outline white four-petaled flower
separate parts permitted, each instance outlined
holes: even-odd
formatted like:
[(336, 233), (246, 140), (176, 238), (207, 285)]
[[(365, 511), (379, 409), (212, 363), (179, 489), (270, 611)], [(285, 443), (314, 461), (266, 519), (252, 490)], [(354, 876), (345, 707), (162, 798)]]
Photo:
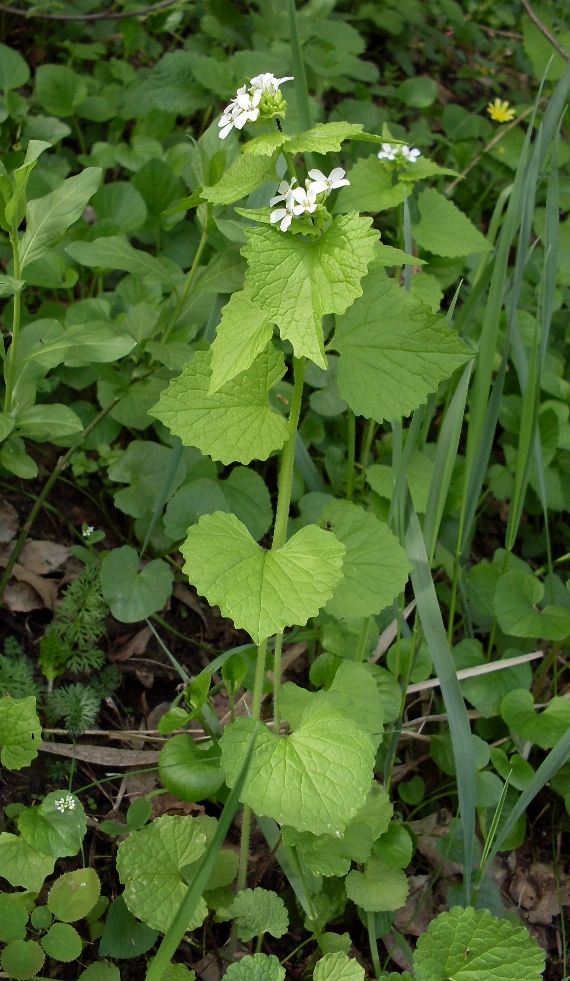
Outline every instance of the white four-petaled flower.
[(263, 94), (262, 89), (257, 89), (252, 92), (248, 93), (244, 85), (238, 91), (236, 96), (225, 109), (218, 123), (220, 130), (220, 138), (224, 139), (233, 128), (242, 129), (247, 121), (255, 121), (259, 115), (259, 110), (258, 106)]
[(310, 170), (309, 175), (312, 179), (311, 188), (315, 194), (324, 192), (328, 194), (334, 189), (349, 185), (349, 181), (345, 177), (345, 171), (339, 167), (332, 170), (328, 178), (323, 173), (317, 169)]
[(380, 160), (385, 160), (393, 161), (400, 157), (404, 159), (409, 163), (415, 163), (421, 154), (420, 149), (412, 148), (408, 145), (403, 145), (398, 147), (384, 142), (381, 149), (377, 155)]
[(284, 201), (284, 206), (273, 211), (269, 217), (272, 224), (279, 223), (280, 230), (286, 232), (291, 224), (293, 217), (298, 217), (305, 213), (311, 214), (315, 212), (318, 206), (317, 196), (322, 194), (325, 198), (333, 189), (344, 186), (349, 185), (349, 181), (345, 178), (345, 171), (341, 168), (334, 168), (328, 178), (320, 171), (316, 169), (309, 171), (309, 176), (312, 180), (307, 179), (304, 187), (298, 186), (296, 178), (292, 177), (291, 184), (284, 180), (279, 184), (276, 195), (270, 199), (271, 207)]
[(263, 94), (274, 96), (276, 95), (282, 83), (289, 80), (293, 80), (292, 76), (277, 78), (271, 73), (265, 73), (254, 77), (250, 82), (250, 90), (261, 90)]

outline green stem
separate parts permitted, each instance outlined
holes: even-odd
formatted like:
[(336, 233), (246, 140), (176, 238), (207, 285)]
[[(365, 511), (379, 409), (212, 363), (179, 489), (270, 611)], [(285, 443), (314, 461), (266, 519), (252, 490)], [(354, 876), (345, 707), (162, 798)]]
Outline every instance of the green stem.
[[(237, 882), (237, 891), (244, 890), (246, 883), (252, 812), (249, 805), (244, 805), (241, 835), (239, 861), (239, 870)], [(263, 685), (265, 670), (267, 646), (267, 638), (261, 642), (258, 648), (254, 686), (252, 710), (252, 717), (255, 721), (259, 721), (263, 689)], [(232, 930), (232, 940), (235, 935)]]
[(280, 691), (282, 664), (281, 658), (283, 639), (283, 634), (281, 633), (276, 636), (274, 659), (274, 684), (273, 707), (274, 732), (279, 735), (280, 725)]
[(372, 418), (368, 420), (366, 428), (365, 435), (361, 452), (360, 463), (364, 473), (367, 469), (372, 445), (375, 435), (377, 426), (376, 422)]
[(55, 467), (34, 504), (24, 524), (0, 581), (0, 601), (13, 568), (17, 561), (35, 519), (52, 488), (74, 453), (82, 444), (89, 434), (109, 412), (119, 400), (118, 396), (104, 409), (99, 413), (85, 429), (80, 439), (71, 446)]
[(356, 441), (356, 416), (352, 410), (348, 408), (347, 431), (347, 473), (345, 497), (347, 501), (353, 501), (355, 482), (355, 463)]
[(376, 979), (380, 978), (381, 970), (376, 934), (374, 913), (370, 912), (366, 912), (366, 924), (367, 928), (370, 952)]
[(294, 74), (299, 121), (302, 129), (308, 131), (311, 127), (309, 97), (305, 69), (297, 28), (295, 4), (295, 0), (288, 0), (291, 54)]
[[(4, 412), (8, 413), (11, 407), (15, 375), (16, 371), (21, 309), (21, 294), (19, 290), (14, 296), (13, 310), (12, 339), (7, 357), (6, 372), (6, 387), (4, 405)], [(21, 267), (19, 249), (19, 239), (17, 226), (14, 221), (10, 235), (10, 242), (13, 256), (14, 278), (21, 279)]]
[(87, 150), (80, 124), (76, 115), (74, 113), (71, 118), (72, 118), (72, 122), (77, 138), (80, 148), (81, 153), (86, 156)]
[(173, 314), (165, 329), (162, 339), (162, 344), (166, 343), (183, 309), (189, 295), (199, 267), (199, 263), (208, 238), (208, 226), (210, 215), (208, 211), (208, 216), (203, 230), (199, 244), (190, 269), (187, 275), (183, 291), (177, 303)]
[(306, 366), (305, 358), (299, 359), (294, 358), (294, 387), (288, 424), (288, 435), (282, 452), (278, 488), (278, 503), (272, 545), (272, 551), (283, 547), (287, 539), (287, 527), (289, 515), (294, 469), (295, 445), (301, 406), (303, 385)]
[(370, 617), (365, 617), (363, 620), (360, 632), (357, 649), (354, 658), (355, 663), (361, 663), (364, 658), (364, 653)]

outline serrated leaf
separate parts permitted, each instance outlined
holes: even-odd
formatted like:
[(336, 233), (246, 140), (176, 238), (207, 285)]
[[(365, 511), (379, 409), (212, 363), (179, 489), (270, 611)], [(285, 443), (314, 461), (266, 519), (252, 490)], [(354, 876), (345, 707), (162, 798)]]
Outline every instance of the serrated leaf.
[(437, 255), (449, 257), (463, 256), (475, 253), (485, 253), (491, 250), (491, 245), (482, 234), (452, 202), (433, 188), (427, 188), (418, 196), (418, 203), (421, 219), (419, 223), (414, 226), (413, 233), (417, 243), (423, 248)]
[(201, 451), (226, 464), (237, 461), (246, 464), (255, 459), (265, 460), (272, 451), (282, 448), (287, 436), (286, 420), (268, 404), (268, 392), (285, 373), (284, 355), (271, 346), (259, 356), (248, 369), (224, 385), (212, 395), (208, 394), (211, 375), (211, 352), (197, 352), (193, 359), (162, 393), (159, 401), (150, 413), (162, 422), (188, 446), (197, 446)]
[(112, 551), (103, 558), (101, 566), (101, 584), (104, 597), (109, 604), (112, 613), (117, 619), (127, 623), (136, 622), (163, 608), (171, 594), (173, 578), (172, 571), (165, 561), (156, 559), (144, 565), (139, 572), (139, 556), (133, 547), (125, 545)]
[(28, 765), (38, 756), (38, 748), (41, 741), (41, 728), (36, 709), (36, 700), (34, 696), (30, 696), (20, 699), (14, 699), (9, 696), (4, 696), (0, 700), (0, 758), (2, 765), (11, 770), (19, 770)]
[(211, 363), (212, 371), (208, 393), (210, 395), (216, 392), (225, 384), (243, 371), (247, 370), (256, 358), (266, 347), (273, 333), (273, 323), (264, 310), (253, 303), (251, 296), (251, 288), (247, 284), (242, 291), (234, 293), (222, 311), (222, 318), (216, 329), (216, 337), (211, 347), (212, 356)]
[(354, 211), (376, 213), (396, 207), (404, 201), (405, 195), (405, 187), (400, 183), (393, 184), (392, 171), (383, 165), (374, 154), (365, 158), (357, 160), (353, 168), (348, 172), (349, 186), (342, 187), (339, 191), (334, 207), (335, 213), (344, 213)]
[(395, 868), (389, 863), (373, 854), (365, 864), (363, 872), (353, 871), (349, 873), (345, 880), (347, 896), (363, 909), (369, 912), (377, 912), (397, 910), (404, 906), (408, 893), (408, 883), (406, 875), (402, 870)]
[(448, 328), (443, 318), (434, 316), (429, 309), (415, 300), (392, 280), (376, 275), (367, 281), (365, 293), (338, 322), (333, 347), (341, 353), (337, 374), (339, 393), (355, 413), (379, 422), (410, 413), (425, 401), (430, 393), (437, 391), (438, 385), (473, 355), (458, 335)]
[(239, 156), (234, 162), (224, 173), (220, 181), (212, 187), (205, 186), (202, 190), (202, 198), (214, 204), (230, 204), (247, 196), (261, 184), (275, 178), (275, 165), (273, 156), (249, 154), (245, 156)]
[(285, 981), (285, 970), (275, 955), (266, 955), (262, 953), (251, 955), (246, 955), (237, 963), (230, 964), (224, 976), (225, 981)]
[[(197, 821), (189, 816), (184, 817), (164, 815), (138, 831), (132, 832), (119, 847), (117, 857), (117, 868), (121, 882), (125, 885), (124, 900), (131, 912), (149, 926), (164, 932), (168, 929), (187, 891), (187, 883), (183, 875), (184, 868), (199, 860), (205, 851), (206, 838)], [(187, 928), (194, 929), (201, 925), (207, 914), (206, 903), (201, 898)]]
[(67, 923), (53, 923), (46, 933), (41, 939), (41, 944), (46, 954), (54, 960), (62, 962), (69, 962), (75, 960), (80, 956), (83, 946), (81, 938), (76, 929)]
[(384, 138), (371, 134), (365, 133), (361, 123), (350, 123), (342, 121), (336, 121), (327, 123), (318, 123), (310, 130), (301, 133), (291, 139), (287, 146), (287, 153), (301, 153), (314, 152), (323, 154), (340, 150), (343, 141), (348, 139), (367, 142), (382, 143)]
[(79, 976), (78, 981), (120, 981), (120, 973), (117, 966), (105, 960), (99, 960), (89, 965)]
[(250, 140), (241, 147), (241, 151), (244, 156), (269, 156), (273, 154), (275, 150), (281, 147), (286, 143), (290, 141), (291, 137), (284, 133), (280, 132), (274, 132), (272, 133), (264, 133)]
[(16, 940), (4, 947), (0, 955), (0, 964), (7, 977), (19, 981), (31, 978), (38, 974), (45, 960), (45, 956), (39, 944), (35, 941)]
[(427, 933), (418, 939), (414, 960), (414, 967), (419, 981), (479, 981), (484, 978), (491, 978), (495, 981), (540, 981), (544, 967), (545, 957), (537, 942), (524, 926), (514, 926), (510, 921), (497, 919), (486, 910), (475, 911), (472, 907), (465, 908), (455, 907), (448, 912), (442, 913), (429, 925)]
[[(250, 263), (245, 282), (251, 289), (252, 302), (277, 324), (283, 337), (291, 341), (297, 357), (307, 356), (322, 368), (327, 369), (321, 323), (323, 315), (331, 313), (342, 314), (355, 299), (362, 294), (361, 281), (374, 257), (378, 233), (371, 228), (371, 220), (354, 215), (337, 217), (319, 239), (304, 241), (271, 227), (258, 227), (248, 231), (248, 245), (241, 250)], [(288, 285), (283, 289), (285, 279)]]
[(542, 712), (537, 712), (534, 706), (532, 693), (522, 690), (515, 690), (505, 695), (501, 702), (500, 710), (503, 718), (511, 731), (543, 749), (551, 749), (567, 733), (570, 727), (570, 702), (562, 696), (554, 696)]
[(75, 855), (79, 852), (87, 827), (87, 818), (81, 802), (72, 794), (68, 794), (61, 791), (55, 791), (46, 795), (39, 805), (27, 808), (18, 815), (17, 821), (18, 829), (22, 835), (37, 852), (56, 858)]
[(47, 876), (52, 873), (55, 863), (55, 859), (37, 852), (24, 839), (10, 833), (2, 832), (0, 836), (0, 876), (7, 880), (12, 886), (24, 888), (39, 893)]
[(251, 764), (242, 794), (242, 800), (251, 806), (255, 813), (271, 817), (300, 831), (310, 831), (315, 834), (334, 835), (342, 834), (347, 824), (364, 802), (371, 783), (375, 753), (372, 741), (345, 716), (333, 709), (324, 695), (309, 705), (297, 730), (288, 737), (279, 736), (253, 720), (241, 719), (226, 727), (220, 743), (222, 750), (222, 763), (230, 787), (236, 780), (253, 730), (257, 730), (257, 740)]
[(563, 640), (570, 635), (570, 611), (564, 607), (550, 606), (541, 611), (536, 608), (544, 596), (544, 586), (532, 574), (519, 570), (513, 570), (501, 576), (496, 585), (494, 601), (495, 612), (501, 629), (507, 634), (519, 637), (537, 637), (553, 640)]
[(380, 522), (374, 515), (347, 501), (337, 501), (323, 508), (319, 524), (330, 524), (332, 534), (345, 545), (346, 553), (343, 563), (343, 577), (325, 608), (327, 613), (337, 618), (353, 619), (378, 614), (404, 589), (411, 567), (404, 550), (388, 527)]
[(19, 244), (21, 266), (22, 272), (28, 264), (42, 256), (82, 214), (89, 200), (101, 182), (102, 170), (97, 167), (90, 167), (78, 175), (65, 180), (62, 185), (43, 197), (28, 202), (27, 211), (27, 225), (26, 230)]
[(267, 932), (276, 939), (282, 936), (288, 931), (289, 921), (288, 913), (282, 898), (272, 891), (261, 888), (243, 889), (238, 893), (231, 906), (231, 913), (235, 919), (238, 936), (244, 943)]
[(245, 527), (234, 515), (221, 512), (202, 516), (198, 524), (189, 529), (187, 540), (180, 548), (185, 559), (184, 570), (200, 594), (205, 596), (212, 605), (218, 605), (223, 615), (232, 618), (236, 626), (248, 631), (256, 643), (294, 624), (304, 625), (310, 617), (316, 615), (331, 595), (342, 574), (343, 545), (316, 526), (306, 526), (294, 535), (282, 548), (275, 551), (267, 551), (257, 544)]
[(29, 914), (18, 894), (6, 894), (4, 893), (0, 895), (0, 941), (4, 943), (8, 943), (18, 940), (23, 940), (26, 936), (26, 927)]
[(342, 952), (325, 954), (318, 962), (315, 967), (313, 974), (313, 981), (363, 981), (365, 975), (364, 968), (353, 958), (349, 958), (348, 955)]

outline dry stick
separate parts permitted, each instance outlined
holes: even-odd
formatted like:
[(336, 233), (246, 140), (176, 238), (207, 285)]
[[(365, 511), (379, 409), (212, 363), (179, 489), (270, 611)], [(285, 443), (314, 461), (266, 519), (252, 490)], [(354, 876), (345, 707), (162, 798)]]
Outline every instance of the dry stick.
[(449, 195), (456, 186), (478, 162), (482, 159), (483, 155), (495, 146), (503, 137), (508, 131), (517, 126), (519, 122), (527, 116), (534, 110), (534, 105), (526, 110), (519, 116), (501, 129), (498, 133), (484, 148), (482, 152), (475, 157), (459, 176), (444, 189), (444, 194)]
[(82, 22), (103, 20), (107, 19), (114, 20), (145, 16), (175, 5), (180, 0), (160, 0), (160, 2), (140, 10), (124, 12), (104, 12), (92, 14), (68, 15), (43, 14), (11, 7), (7, 4), (0, 3), (0, 11), (29, 19), (44, 19), (58, 21), (71, 21)]
[(119, 397), (117, 397), (93, 419), (83, 432), (80, 439), (70, 447), (64, 456), (60, 460), (48, 479), (30, 512), (23, 526), (15, 546), (8, 561), (4, 572), (0, 580), (0, 605), (2, 605), (1, 597), (8, 582), (13, 568), (17, 561), (35, 519), (55, 483), (65, 468), (75, 451), (81, 446), (88, 435), (119, 401)]
[(530, 18), (544, 36), (561, 56), (565, 61), (570, 62), (570, 53), (564, 47), (548, 29), (545, 24), (541, 21), (532, 8), (528, 0), (521, 0), (522, 5)]

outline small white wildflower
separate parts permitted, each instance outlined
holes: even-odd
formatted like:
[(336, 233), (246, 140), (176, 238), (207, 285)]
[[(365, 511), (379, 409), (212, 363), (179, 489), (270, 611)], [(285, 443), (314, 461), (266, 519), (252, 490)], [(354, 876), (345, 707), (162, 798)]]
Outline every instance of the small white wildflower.
[(54, 801), (54, 806), (60, 813), (64, 813), (67, 810), (74, 810), (76, 806), (76, 801), (72, 794), (67, 794), (66, 796)]
[(298, 187), (293, 188), (291, 192), (292, 199), (296, 201), (298, 206), (302, 209), (301, 213), (305, 212), (312, 213), (317, 209), (316, 195), (311, 184), (307, 184), (306, 188)]
[(250, 90), (260, 90), (264, 95), (276, 96), (281, 84), (286, 81), (293, 80), (292, 75), (278, 79), (271, 73), (266, 73), (253, 77), (250, 82)]
[(350, 182), (346, 179), (344, 169), (339, 167), (332, 170), (328, 178), (318, 169), (309, 170), (309, 177), (313, 179), (309, 186), (314, 194), (323, 193), (329, 194), (334, 189), (344, 186), (348, 186)]
[(76, 805), (76, 802), (74, 797), (70, 794), (68, 794), (65, 799), (65, 806), (70, 810), (74, 810)]
[(62, 798), (54, 802), (54, 805), (55, 809), (56, 809), (62, 813), (64, 813), (65, 809), (65, 800), (66, 799)]
[(378, 159), (385, 159), (393, 161), (396, 157), (397, 153), (397, 148), (387, 143), (383, 143), (381, 146), (381, 151), (377, 153)]
[(274, 210), (270, 216), (270, 222), (274, 224), (279, 223), (281, 231), (287, 231), (291, 224), (293, 217), (297, 217), (305, 213), (313, 213), (317, 207), (316, 196), (308, 182), (305, 188), (296, 185), (296, 181), (294, 177), (289, 185), (285, 180), (281, 182), (278, 188), (278, 194), (269, 200), (271, 206), (284, 201), (284, 207)]
[(88, 538), (93, 534), (95, 530), (94, 526), (90, 525), (84, 525), (81, 532), (82, 536), (83, 537), (87, 539)]
[(416, 148), (410, 148), (408, 145), (400, 147), (400, 151), (401, 155), (410, 163), (415, 163), (418, 158), (421, 154), (420, 150)]
[(220, 130), (219, 134), (221, 139), (225, 138), (233, 128), (241, 130), (247, 121), (256, 121), (259, 115), (259, 103), (263, 93), (260, 88), (248, 94), (245, 84), (238, 91), (235, 97), (225, 109), (218, 123)]
[(273, 224), (280, 223), (280, 228), (283, 232), (287, 231), (294, 216), (299, 215), (303, 213), (303, 208), (298, 206), (287, 207), (277, 209), (270, 214), (270, 222)]
[(291, 194), (292, 190), (296, 185), (297, 181), (295, 177), (293, 177), (290, 185), (286, 180), (282, 180), (277, 189), (278, 194), (270, 199), (270, 205), (272, 207), (282, 201), (286, 201), (289, 194)]

